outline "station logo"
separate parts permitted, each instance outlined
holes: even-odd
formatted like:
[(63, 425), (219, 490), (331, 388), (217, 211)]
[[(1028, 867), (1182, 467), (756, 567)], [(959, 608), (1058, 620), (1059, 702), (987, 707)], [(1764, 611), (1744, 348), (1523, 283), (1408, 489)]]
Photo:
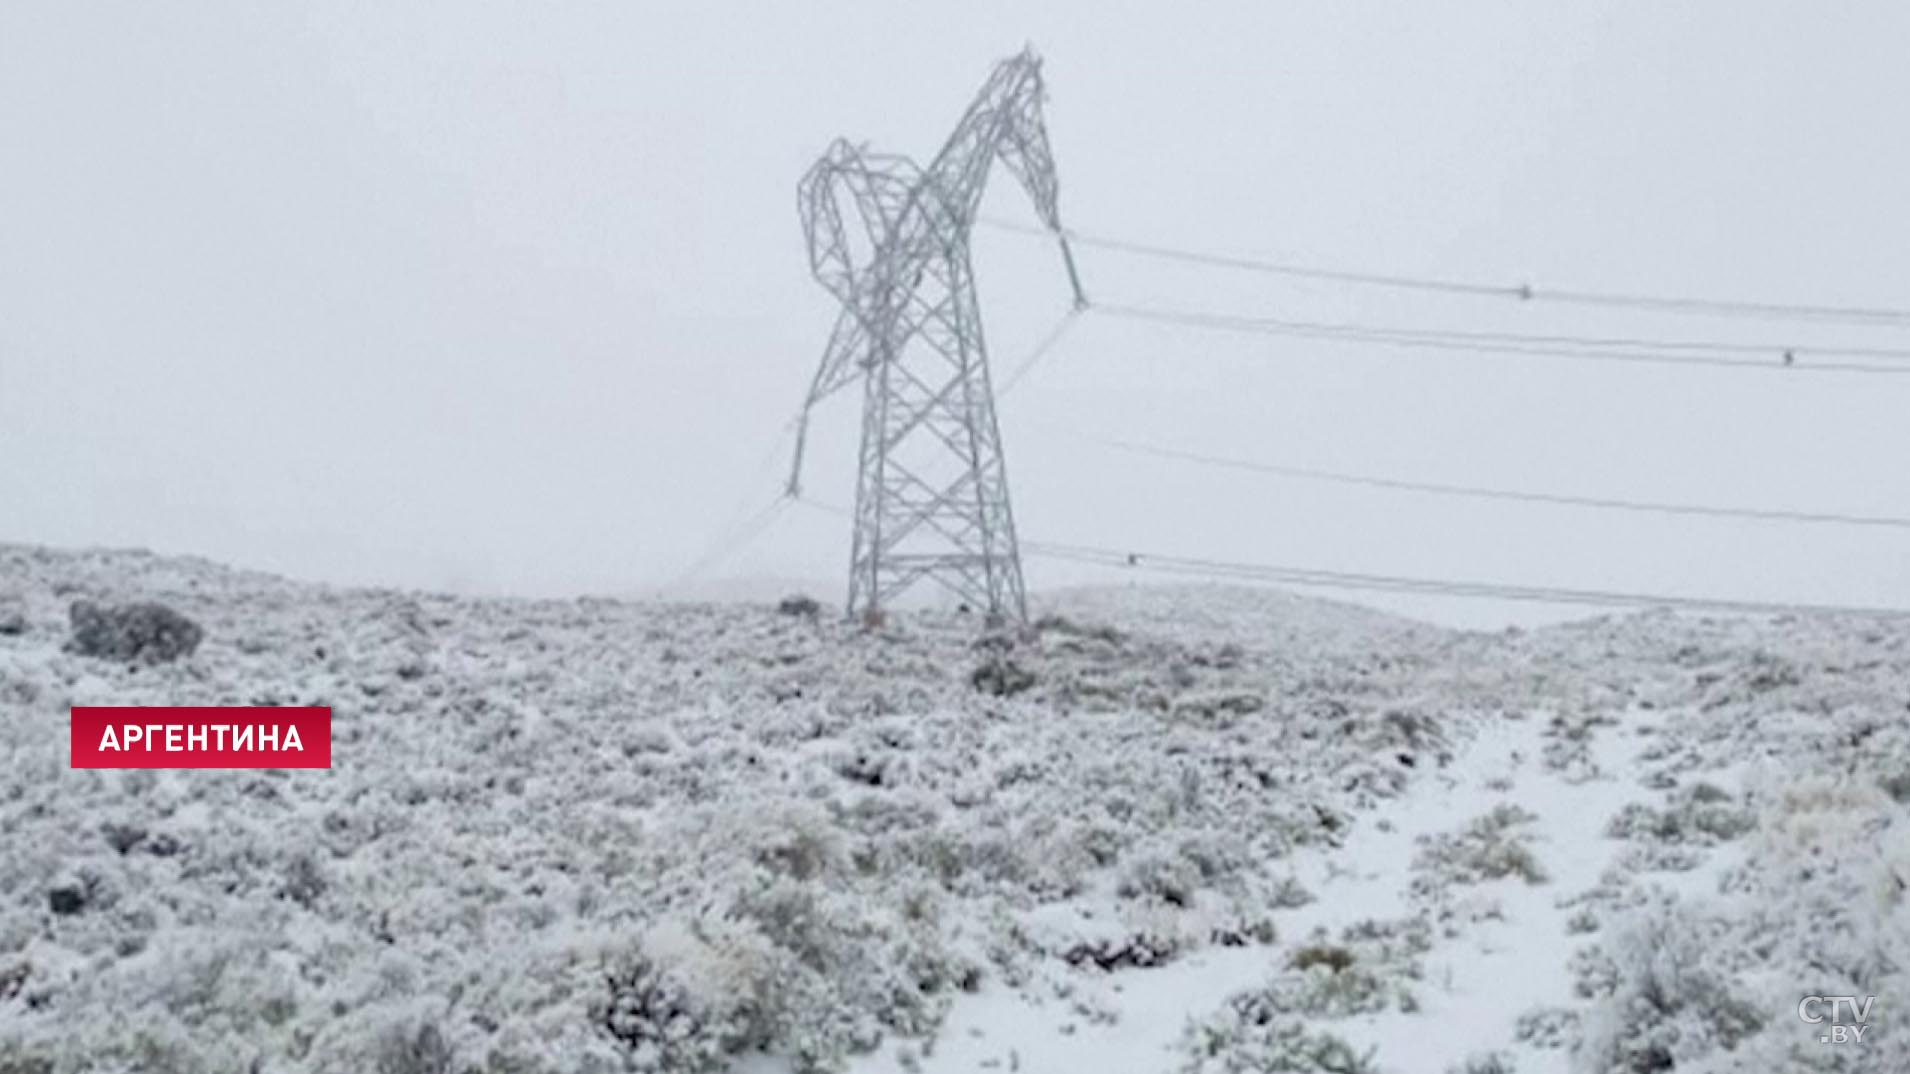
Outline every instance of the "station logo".
[(1801, 1021), (1820, 1029), (1819, 1042), (1824, 1043), (1863, 1043), (1865, 1033), (1870, 1026), (1869, 1019), (1876, 996), (1831, 996), (1814, 995), (1804, 997), (1797, 1006)]

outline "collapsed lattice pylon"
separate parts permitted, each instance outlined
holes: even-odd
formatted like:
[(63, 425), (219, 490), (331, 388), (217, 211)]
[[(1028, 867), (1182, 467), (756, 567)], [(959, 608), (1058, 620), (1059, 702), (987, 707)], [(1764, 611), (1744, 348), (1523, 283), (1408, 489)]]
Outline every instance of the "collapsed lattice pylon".
[(934, 160), (924, 168), (900, 156), (874, 154), (838, 139), (799, 183), (799, 205), (814, 275), (843, 304), (802, 410), (788, 492), (798, 495), (808, 413), (820, 400), (866, 373), (848, 603), (849, 613), (874, 622), (890, 599), (921, 579), (931, 579), (996, 620), (1025, 620), (1026, 606), (1020, 559), (970, 257), (970, 234), (992, 163), (999, 159), (1030, 193), (1041, 221), (1058, 237), (1077, 308), (1086, 304), (1057, 211), (1057, 183), (1041, 112), (1043, 89), (1039, 57), (1029, 50), (999, 63)]

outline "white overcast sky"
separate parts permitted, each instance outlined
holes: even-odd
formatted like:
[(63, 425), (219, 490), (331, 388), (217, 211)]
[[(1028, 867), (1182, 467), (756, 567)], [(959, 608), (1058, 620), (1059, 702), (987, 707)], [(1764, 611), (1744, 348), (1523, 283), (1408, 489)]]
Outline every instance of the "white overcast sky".
[[(1071, 227), (1146, 241), (1388, 271), (1583, 288), (1850, 305), (1910, 306), (1910, 6), (1897, 3), (1237, 3), (111, 4), (8, 0), (0, 25), (0, 541), (149, 547), (328, 580), (539, 594), (642, 590), (672, 580), (739, 516), (770, 502), (782, 473), (766, 453), (799, 402), (832, 320), (831, 300), (809, 279), (793, 196), (796, 178), (837, 134), (926, 159), (997, 60), (1030, 42), (1045, 56), (1062, 213)], [(1669, 368), (1376, 349), (1159, 329), (1089, 316), (1001, 407), (1022, 538), (1312, 567), (1505, 582), (1910, 607), (1910, 532), (1600, 513), (1333, 487), (1134, 458), (1081, 439), (1119, 435), (1181, 449), (1412, 479), (1724, 505), (1910, 515), (1910, 377)], [(1182, 269), (1082, 249), (1081, 270), (1095, 298), (1231, 312), (1471, 328), (1910, 346), (1910, 331), (1662, 317), (1466, 299), (1428, 299)], [(1067, 305), (1060, 265), (1046, 242), (978, 232), (977, 265), (997, 370), (1016, 362)], [(836, 596), (848, 554), (843, 520), (795, 508), (708, 576), (818, 578)], [(857, 397), (847, 392), (820, 411), (807, 488), (838, 504), (851, 498)], [(988, 211), (1031, 220), (1022, 191), (998, 171)], [(1072, 568), (1030, 559), (1033, 587), (1083, 580)], [(1412, 605), (1466, 623), (1500, 611)]]

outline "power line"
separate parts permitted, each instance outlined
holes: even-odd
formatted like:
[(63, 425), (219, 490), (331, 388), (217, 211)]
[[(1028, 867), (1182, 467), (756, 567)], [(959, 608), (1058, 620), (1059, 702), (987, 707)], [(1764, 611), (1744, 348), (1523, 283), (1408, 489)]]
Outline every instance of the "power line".
[(1460, 342), (1599, 350), (1614, 349), (1653, 352), (1692, 352), (1702, 354), (1737, 354), (1768, 359), (1830, 357), (1865, 357), (1892, 360), (1910, 360), (1910, 347), (1857, 347), (1726, 341), (1709, 339), (1600, 336), (1518, 333), (1408, 327), (1366, 326), (1317, 322), (1282, 322), (1324, 328), (1344, 328), (1386, 333), (1433, 337)]
[(791, 497), (781, 495), (731, 528), (722, 536), (715, 540), (702, 556), (683, 569), (672, 581), (672, 587), (681, 587), (699, 578), (708, 570), (749, 545), (765, 533), (791, 501)]
[(1910, 517), (1682, 504), (1549, 493), (1447, 483), (1416, 481), (1210, 455), (1125, 440), (1092, 438), (1094, 442), (1124, 451), (1188, 463), (1323, 482), (1422, 493), (1649, 513), (1804, 523), (1836, 524), (1910, 529)]
[(1356, 343), (1480, 354), (1494, 354), (1667, 365), (1687, 365), (1770, 371), (1779, 373), (1808, 372), (1910, 374), (1910, 365), (1887, 365), (1870, 362), (1824, 361), (1802, 362), (1798, 350), (1773, 352), (1778, 361), (1736, 357), (1721, 353), (1674, 353), (1622, 349), (1612, 344), (1574, 340), (1558, 345), (1545, 345), (1536, 341), (1549, 338), (1569, 341), (1568, 337), (1527, 337), (1504, 333), (1462, 332), (1434, 329), (1370, 326), (1347, 322), (1312, 322), (1253, 315), (1215, 313), (1102, 302), (1090, 308), (1102, 314), (1133, 320), (1212, 330), (1313, 339), (1333, 343)]
[(815, 509), (840, 518), (853, 520), (855, 514), (852, 510), (837, 505), (814, 499), (805, 495), (799, 495), (792, 498), (795, 503)]
[[(760, 536), (774, 518), (786, 505), (781, 497), (762, 505), (751, 492), (739, 500), (730, 522), (713, 536), (700, 555), (674, 575), (671, 585), (680, 587), (697, 578), (709, 569)], [(750, 483), (751, 487), (776, 467), (785, 445), (797, 435), (800, 415), (787, 421), (768, 444)]]
[(1478, 597), (1520, 601), (1610, 607), (1653, 606), (1686, 610), (1727, 612), (1743, 614), (1831, 614), (1910, 618), (1910, 610), (1889, 608), (1825, 604), (1753, 601), (1556, 587), (1525, 586), (1502, 583), (1441, 580), (1235, 562), (1124, 551), (1076, 545), (1024, 542), (1022, 547), (1031, 554), (1110, 567), (1207, 578), (1271, 582), (1312, 587), (1448, 596)]
[[(1456, 581), (1227, 561), (1052, 542), (1022, 541), (1022, 550), (1040, 557), (1122, 569), (1224, 580), (1270, 582), (1319, 588), (1481, 598), (1602, 607), (1660, 606), (1685, 610), (1727, 612), (1743, 614), (1836, 614), (1910, 618), (1910, 609), (1798, 602), (1774, 602), (1470, 581)], [(845, 518), (852, 514), (842, 507), (801, 497), (797, 502)]]
[(1075, 323), (1080, 313), (1088, 307), (1083, 303), (1070, 308), (1003, 381), (995, 393), (997, 399), (1004, 398), (1061, 340)]
[[(1395, 273), (1343, 270), (1296, 262), (1213, 253), (1069, 230), (1064, 234), (1077, 245), (1162, 260), (1342, 284), (1511, 300), (1726, 317), (1848, 323), (1897, 327), (1910, 326), (1910, 309), (1725, 300), (1533, 286), (1528, 283), (1502, 284)], [(997, 218), (981, 218), (982, 223), (1006, 232), (1050, 234), (1031, 226)]]

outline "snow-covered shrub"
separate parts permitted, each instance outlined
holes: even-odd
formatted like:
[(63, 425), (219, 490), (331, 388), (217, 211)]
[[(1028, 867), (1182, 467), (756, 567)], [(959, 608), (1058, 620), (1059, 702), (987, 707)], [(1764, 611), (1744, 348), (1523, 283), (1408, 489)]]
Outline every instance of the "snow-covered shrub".
[(1035, 674), (1014, 661), (1003, 656), (995, 656), (986, 660), (971, 670), (969, 681), (973, 688), (979, 692), (996, 697), (1012, 697), (1030, 689), (1037, 683)]
[(1591, 744), (1599, 728), (1611, 726), (1617, 722), (1608, 712), (1574, 709), (1553, 714), (1548, 722), (1545, 734), (1547, 739), (1543, 752), (1545, 764), (1550, 769), (1565, 774), (1568, 779), (1578, 781), (1589, 778), (1596, 772), (1590, 754)]
[(1658, 1074), (1719, 1050), (1728, 1051), (1761, 1027), (1766, 1017), (1731, 973), (1720, 965), (1717, 940), (1726, 931), (1723, 922), (1706, 917), (1677, 902), (1664, 903), (1641, 914), (1616, 933), (1608, 954), (1613, 973), (1607, 990), (1596, 1003), (1573, 1050), (1577, 1074)]
[(1335, 1018), (1387, 1010), (1414, 1011), (1419, 1005), (1410, 983), (1422, 977), (1420, 957), (1430, 944), (1425, 925), (1416, 918), (1390, 922), (1372, 921), (1359, 922), (1342, 930), (1337, 942), (1329, 942), (1323, 930), (1316, 930), (1313, 942), (1295, 949), (1287, 958), (1288, 971), (1275, 976), (1256, 990), (1235, 997), (1236, 1002), (1258, 1004), (1285, 1013)]
[(1530, 837), (1521, 829), (1537, 818), (1529, 812), (1511, 804), (1501, 804), (1469, 823), (1461, 832), (1421, 838), (1422, 847), (1414, 862), (1414, 869), (1423, 873), (1432, 884), (1473, 884), (1515, 876), (1530, 884), (1544, 883), (1549, 877), (1532, 850)]
[(1293, 909), (1308, 905), (1315, 901), (1315, 897), (1297, 877), (1289, 875), (1276, 881), (1267, 893), (1267, 902), (1271, 907), (1279, 909)]
[(1069, 637), (1095, 640), (1110, 646), (1119, 646), (1126, 641), (1125, 634), (1108, 624), (1084, 624), (1058, 613), (1048, 613), (1037, 618), (1032, 627), (1039, 634), (1057, 634)]
[(654, 926), (636, 946), (608, 956), (602, 970), (602, 992), (592, 1004), (591, 1017), (599, 1029), (625, 1050), (628, 1068), (648, 1074), (718, 1074), (741, 1052), (773, 1042), (777, 1032), (778, 975), (775, 953), (746, 929), (722, 920)]
[(847, 875), (852, 867), (848, 845), (842, 832), (827, 814), (803, 803), (779, 810), (772, 816), (725, 816), (709, 834), (711, 840), (724, 842), (746, 853), (756, 865), (773, 874), (801, 881), (838, 879)]
[(1533, 1008), (1521, 1013), (1515, 1021), (1514, 1040), (1538, 1049), (1562, 1049), (1570, 1047), (1579, 1037), (1581, 1017), (1579, 1011), (1569, 1008), (1548, 1006)]
[(1418, 1009), (1418, 1001), (1410, 987), (1393, 978), (1387, 967), (1370, 967), (1355, 963), (1336, 968), (1325, 965), (1314, 965), (1277, 976), (1252, 995), (1252, 1002), (1264, 1005), (1275, 1011), (1316, 1017), (1337, 1018), (1395, 1010), (1410, 1012)]
[(1241, 719), (1255, 715), (1266, 709), (1267, 701), (1264, 696), (1250, 689), (1233, 688), (1196, 691), (1181, 694), (1172, 703), (1171, 713), (1174, 718), (1199, 723), (1223, 730), (1232, 727)]
[[(1416, 978), (1420, 975), (1419, 957), (1431, 950), (1433, 941), (1433, 927), (1422, 914), (1392, 919), (1367, 919), (1350, 924), (1340, 931), (1339, 944), (1353, 951), (1365, 964), (1391, 966), (1403, 974)], [(1316, 929), (1316, 938), (1322, 934)]]
[(1783, 860), (1801, 860), (1821, 854), (1823, 848), (1840, 848), (1865, 837), (1875, 818), (1891, 809), (1893, 803), (1879, 788), (1856, 779), (1837, 775), (1813, 775), (1787, 782), (1777, 788), (1760, 826), (1760, 849)]
[(1123, 866), (1116, 890), (1123, 898), (1152, 900), (1172, 906), (1185, 908), (1191, 906), (1203, 884), (1204, 874), (1200, 862), (1172, 847), (1155, 847), (1130, 855)]
[(374, 1074), (454, 1074), (455, 1054), (435, 1024), (425, 1022), (414, 1027), (394, 1027), (381, 1039), (374, 1063)]
[(1311, 1029), (1306, 1023), (1267, 1006), (1250, 1003), (1230, 1003), (1217, 1014), (1190, 1024), (1180, 1040), (1180, 1049), (1184, 1058), (1179, 1074), (1378, 1074), (1374, 1049), (1359, 1050), (1340, 1036), (1325, 1030)]
[(1207, 939), (1215, 945), (1225, 947), (1265, 946), (1277, 942), (1279, 934), (1277, 927), (1273, 920), (1262, 913), (1256, 913), (1250, 910), (1242, 910), (1234, 913), (1232, 920), (1213, 925), (1207, 932)]
[(1377, 720), (1363, 721), (1356, 732), (1362, 743), (1372, 749), (1414, 756), (1430, 753), (1440, 763), (1449, 760), (1450, 739), (1440, 718), (1426, 712), (1409, 709), (1387, 709)]
[(1799, 667), (1792, 660), (1764, 650), (1758, 650), (1749, 654), (1749, 658), (1740, 665), (1730, 679), (1720, 684), (1722, 689), (1709, 700), (1715, 706), (1730, 700), (1748, 699), (1785, 688), (1800, 685), (1803, 680)]
[(684, 982), (666, 975), (649, 961), (640, 957), (605, 973), (605, 994), (598, 1017), (602, 1030), (630, 1052), (629, 1064), (634, 1070), (691, 1074), (713, 1074), (727, 1067), (741, 1040), (740, 1027), (720, 1019), (725, 1012), (703, 1009)]
[(1664, 808), (1659, 809), (1640, 803), (1627, 804), (1606, 826), (1610, 837), (1684, 844), (1710, 845), (1736, 838), (1755, 828), (1756, 820), (1750, 811), (1736, 806), (1730, 794), (1710, 783), (1697, 782), (1674, 794)]
[(1350, 968), (1356, 959), (1353, 953), (1345, 947), (1329, 944), (1313, 944), (1294, 950), (1287, 963), (1294, 969), (1303, 971), (1316, 967), (1323, 967), (1331, 971), (1341, 971)]
[(277, 893), (308, 909), (312, 908), (328, 887), (328, 882), (317, 859), (309, 853), (296, 853), (291, 856), (285, 866), (284, 879)]
[(730, 980), (749, 980), (756, 1046), (786, 1051), (818, 1069), (831, 1067), (848, 1054), (875, 1048), (884, 1032), (925, 1035), (939, 1025), (955, 992), (974, 988), (981, 968), (949, 945), (932, 910), (897, 893), (900, 907), (878, 906), (829, 882), (780, 876), (762, 878), (739, 893), (729, 905), (727, 931), (706, 942), (731, 961)]
[(1060, 955), (1069, 965), (1080, 967), (1091, 966), (1104, 972), (1126, 969), (1142, 969), (1163, 966), (1174, 960), (1183, 949), (1179, 938), (1165, 932), (1139, 932), (1118, 938), (1100, 938), (1090, 941), (1084, 940), (1065, 949)]
[(1516, 1068), (1515, 1061), (1510, 1053), (1502, 1051), (1475, 1053), (1462, 1062), (1448, 1067), (1448, 1074), (1515, 1074)]
[(1336, 942), (1328, 942), (1323, 930), (1316, 930), (1316, 940), (1290, 953), (1287, 968), (1257, 987), (1234, 993), (1217, 1013), (1190, 1024), (1181, 1042), (1187, 1073), (1289, 1071), (1322, 1074), (1374, 1071), (1372, 1051), (1358, 1052), (1336, 1034), (1308, 1030), (1308, 1019), (1342, 1019), (1391, 1011), (1410, 1013), (1420, 1009), (1412, 985), (1423, 973), (1419, 958), (1431, 942), (1424, 922), (1415, 918), (1396, 921), (1362, 921), (1342, 930)]
[(0, 1038), (0, 1074), (59, 1074), (56, 1062), (49, 1049), (32, 1045), (22, 1041)]

